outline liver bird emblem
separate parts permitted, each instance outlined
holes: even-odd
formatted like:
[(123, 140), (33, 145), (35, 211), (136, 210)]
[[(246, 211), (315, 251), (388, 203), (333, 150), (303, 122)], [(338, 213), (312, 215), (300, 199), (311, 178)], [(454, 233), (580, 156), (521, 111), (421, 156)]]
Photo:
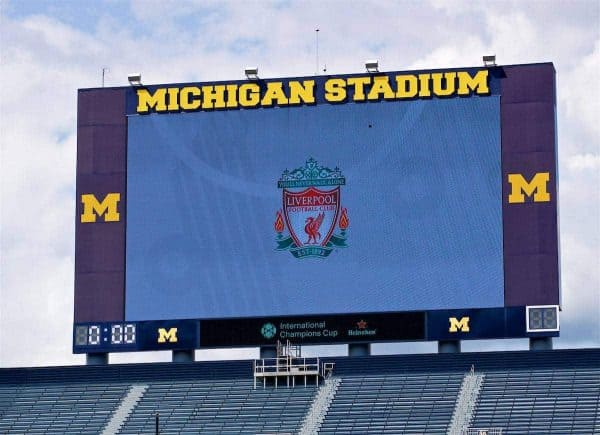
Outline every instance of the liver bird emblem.
[(307, 218), (305, 223), (306, 223), (304, 230), (309, 237), (305, 244), (311, 244), (311, 240), (313, 244), (317, 244), (319, 239), (321, 239), (321, 235), (319, 229), (324, 219), (325, 215), (322, 211), (316, 218), (310, 217)]

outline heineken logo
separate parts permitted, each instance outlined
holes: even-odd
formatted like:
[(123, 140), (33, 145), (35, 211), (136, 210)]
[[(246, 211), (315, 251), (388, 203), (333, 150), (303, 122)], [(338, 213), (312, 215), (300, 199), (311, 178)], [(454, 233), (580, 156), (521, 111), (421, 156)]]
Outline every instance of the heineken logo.
[(348, 329), (348, 337), (363, 336), (373, 336), (377, 335), (377, 328), (369, 328), (368, 322), (367, 322), (362, 319), (360, 321), (355, 323), (356, 327), (355, 329)]
[(274, 226), (276, 233), (277, 250), (287, 250), (296, 258), (312, 257), (325, 258), (337, 247), (346, 247), (346, 233), (349, 223), (347, 209), (341, 206), (341, 188), (347, 183), (339, 168), (331, 169), (319, 165), (315, 159), (309, 158), (304, 166), (291, 171), (285, 170), (278, 182), (278, 188), (282, 189), (283, 207), (276, 212), (276, 218)]

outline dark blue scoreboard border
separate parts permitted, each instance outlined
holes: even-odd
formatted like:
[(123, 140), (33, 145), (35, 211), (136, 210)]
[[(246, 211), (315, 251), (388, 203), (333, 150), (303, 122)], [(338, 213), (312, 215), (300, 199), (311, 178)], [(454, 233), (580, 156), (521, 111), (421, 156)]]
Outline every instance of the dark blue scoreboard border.
[(527, 314), (535, 307), (516, 307), (473, 309), (464, 309), (333, 315), (323, 315), (222, 319), (200, 319), (123, 322), (98, 322), (76, 323), (73, 329), (73, 353), (122, 352), (230, 347), (249, 347), (274, 345), (279, 340), (308, 345), (378, 342), (429, 341), (539, 337), (554, 337), (559, 335), (558, 306), (546, 307), (551, 324), (537, 326), (532, 324), (533, 317)]

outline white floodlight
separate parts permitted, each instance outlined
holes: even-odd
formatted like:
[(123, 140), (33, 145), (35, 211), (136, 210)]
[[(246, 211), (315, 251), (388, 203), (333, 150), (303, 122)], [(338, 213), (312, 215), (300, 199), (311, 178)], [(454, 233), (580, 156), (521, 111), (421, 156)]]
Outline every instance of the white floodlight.
[(367, 71), (367, 72), (372, 73), (379, 72), (379, 69), (378, 60), (367, 60), (365, 63), (365, 67)]
[(142, 85), (141, 80), (141, 73), (132, 73), (128, 75), (128, 80), (131, 86), (140, 86)]
[(259, 78), (258, 75), (258, 67), (246, 67), (244, 71), (247, 78), (247, 79), (252, 80), (256, 80)]
[(481, 58), (483, 59), (484, 66), (488, 67), (491, 66), (496, 66), (496, 55), (485, 55)]

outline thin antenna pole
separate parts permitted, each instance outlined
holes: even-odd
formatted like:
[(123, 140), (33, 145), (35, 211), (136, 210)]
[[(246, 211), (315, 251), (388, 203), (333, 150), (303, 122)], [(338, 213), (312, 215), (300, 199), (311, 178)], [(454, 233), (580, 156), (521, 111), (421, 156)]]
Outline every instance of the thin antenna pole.
[(316, 37), (316, 64), (315, 75), (319, 75), (319, 28), (315, 29)]
[(110, 70), (106, 67), (103, 67), (102, 70), (102, 87), (106, 86), (105, 85), (105, 73), (109, 71)]

